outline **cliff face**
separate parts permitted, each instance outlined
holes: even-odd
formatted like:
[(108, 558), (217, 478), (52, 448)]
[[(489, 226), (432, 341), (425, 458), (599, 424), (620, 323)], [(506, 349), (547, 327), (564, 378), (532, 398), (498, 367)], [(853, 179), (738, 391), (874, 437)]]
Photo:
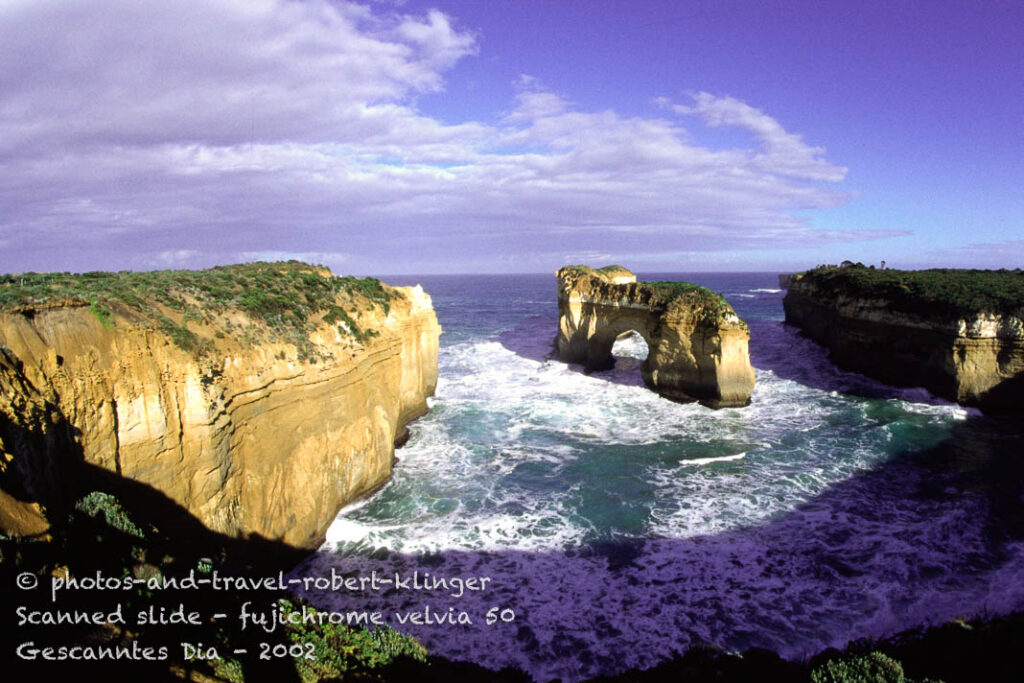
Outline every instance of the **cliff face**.
[[(259, 320), (229, 307), (196, 323), (183, 318), (179, 326), (205, 345), (201, 354), (185, 350), (150, 318), (129, 307), (115, 307), (106, 320), (80, 300), (0, 312), (0, 483), (6, 491), (0, 499), (0, 523), (8, 534), (35, 534), (45, 527), (37, 508), (61, 500), (79, 461), (153, 487), (184, 508), (212, 530), (232, 536), (258, 535), (297, 547), (315, 547), (342, 506), (385, 482), (391, 471), (395, 441), (406, 423), (425, 412), (436, 383), (439, 328), (429, 297), (420, 288), (383, 288), (390, 305), (378, 306), (355, 291), (336, 297), (338, 306), (351, 312), (348, 328), (320, 313), (307, 323), (307, 336), (300, 345), (266, 333)], [(353, 327), (375, 333), (351, 334)]]
[(666, 397), (678, 401), (697, 401), (714, 408), (748, 405), (754, 384), (754, 373), (748, 355), (749, 330), (725, 301), (708, 290), (684, 283), (638, 283), (634, 275), (622, 268), (597, 270), (573, 266), (558, 270), (559, 331), (555, 342), (562, 361), (584, 364), (589, 371), (613, 366), (612, 346), (619, 336), (630, 331), (637, 331), (647, 342), (649, 355), (641, 368), (646, 386)]
[(990, 412), (1019, 412), (1024, 410), (1024, 331), (1021, 320), (1014, 315), (985, 313), (957, 316), (939, 315), (935, 311), (918, 313), (907, 311), (904, 301), (898, 308), (886, 297), (867, 297), (822, 286), (808, 279), (797, 276), (790, 282), (783, 304), (787, 323), (800, 327), (807, 336), (828, 348), (836, 364), (894, 385), (925, 387), (937, 395)]

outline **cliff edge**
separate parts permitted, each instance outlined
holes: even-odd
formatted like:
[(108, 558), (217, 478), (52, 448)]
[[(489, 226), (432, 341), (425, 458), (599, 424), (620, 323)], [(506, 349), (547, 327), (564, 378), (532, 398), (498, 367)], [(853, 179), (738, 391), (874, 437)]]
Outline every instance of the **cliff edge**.
[(634, 274), (619, 265), (596, 269), (585, 266), (566, 266), (557, 271), (558, 285), (559, 327), (556, 343), (559, 358), (566, 362), (583, 363), (589, 371), (613, 366), (612, 346), (619, 336), (634, 330), (643, 336), (650, 352), (642, 367), (643, 379), (648, 387), (665, 397), (682, 402), (697, 401), (714, 408), (749, 405), (755, 379), (748, 352), (749, 331), (724, 298), (708, 289), (684, 282), (637, 282)]
[(841, 366), (894, 385), (927, 387), (934, 394), (993, 413), (1024, 412), (1024, 271), (987, 271), (942, 269), (918, 271), (880, 270), (847, 263), (845, 267), (823, 266), (792, 277), (783, 303), (787, 322), (800, 328), (807, 336), (830, 349), (833, 360)]
[(45, 533), (48, 519), (82, 489), (81, 474), (97, 468), (147, 485), (166, 495), (213, 531), (239, 538), (262, 537), (300, 548), (316, 547), (341, 506), (385, 483), (391, 472), (395, 442), (408, 422), (424, 413), (437, 380), (438, 325), (429, 296), (418, 287), (393, 288), (370, 278), (337, 277), (324, 268), (291, 262), (246, 264), (197, 271), (0, 275), (0, 528), (6, 535), (31, 536)]

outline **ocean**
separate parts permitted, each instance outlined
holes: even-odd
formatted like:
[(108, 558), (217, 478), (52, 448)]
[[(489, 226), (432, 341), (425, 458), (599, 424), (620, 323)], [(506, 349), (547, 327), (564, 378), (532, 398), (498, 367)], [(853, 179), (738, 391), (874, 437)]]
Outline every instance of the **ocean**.
[[(647, 349), (639, 337), (617, 343), (615, 369), (589, 375), (550, 356), (558, 324), (554, 275), (393, 277), (390, 284), (420, 284), (431, 294), (442, 327), (439, 383), (429, 414), (411, 425), (412, 438), (398, 453), (392, 480), (371, 498), (341, 511), (320, 551), (292, 573), (300, 575), (380, 576), (399, 580), (374, 589), (310, 591), (311, 602), (330, 611), (379, 611), (391, 626), (414, 635), (434, 654), (496, 668), (515, 665), (542, 682), (558, 677), (567, 682), (654, 665), (701, 642), (736, 651), (762, 646), (794, 659), (865, 637), (879, 637), (960, 617), (1002, 614), (1024, 608), (1024, 429), (1018, 420), (991, 418), (932, 396), (922, 389), (896, 389), (832, 366), (825, 351), (783, 324), (782, 296), (775, 273), (644, 274), (641, 279), (690, 280), (721, 292), (751, 327), (750, 351), (757, 382), (750, 407), (716, 410), (664, 400), (643, 386), (639, 368)], [(453, 579), (489, 578), (473, 591)]]

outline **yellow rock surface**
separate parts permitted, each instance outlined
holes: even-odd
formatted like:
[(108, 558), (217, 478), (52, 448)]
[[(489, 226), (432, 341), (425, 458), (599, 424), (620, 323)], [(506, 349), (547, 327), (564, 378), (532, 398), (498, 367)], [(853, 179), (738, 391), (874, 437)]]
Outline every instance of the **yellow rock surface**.
[(895, 385), (925, 387), (939, 396), (994, 413), (1018, 413), (1024, 410), (1024, 327), (1017, 317), (983, 313), (960, 319), (911, 314), (894, 310), (888, 301), (822, 291), (812, 283), (795, 276), (790, 283), (784, 301), (786, 322), (801, 328), (806, 335), (829, 349), (833, 359), (838, 365)]
[(678, 401), (697, 401), (714, 408), (748, 405), (755, 381), (748, 351), (749, 330), (724, 300), (708, 300), (700, 294), (667, 296), (656, 287), (637, 282), (635, 276), (622, 268), (595, 270), (584, 267), (566, 267), (558, 270), (559, 329), (556, 341), (559, 358), (565, 362), (582, 363), (591, 371), (613, 366), (612, 346), (620, 335), (633, 330), (643, 336), (648, 345), (649, 355), (642, 367), (643, 378), (648, 387), (666, 397)]
[[(86, 306), (72, 302), (25, 312), (0, 312), (0, 436), (7, 435), (0, 447), (0, 524), (8, 535), (37, 534), (44, 530), (36, 503), (59, 499), (79, 461), (147, 485), (165, 494), (212, 530), (235, 537), (257, 535), (299, 547), (316, 547), (341, 507), (384, 483), (391, 473), (396, 435), (413, 419), (424, 413), (437, 381), (438, 325), (429, 296), (418, 287), (396, 289), (388, 312), (372, 305), (357, 306), (352, 315), (362, 329), (380, 333), (360, 341), (323, 322), (310, 337), (318, 362), (312, 363), (294, 345), (278, 341), (251, 344), (226, 336), (209, 335), (213, 350), (198, 357), (175, 346), (168, 336), (125, 311), (117, 311), (110, 330)], [(356, 294), (346, 305), (363, 303)]]

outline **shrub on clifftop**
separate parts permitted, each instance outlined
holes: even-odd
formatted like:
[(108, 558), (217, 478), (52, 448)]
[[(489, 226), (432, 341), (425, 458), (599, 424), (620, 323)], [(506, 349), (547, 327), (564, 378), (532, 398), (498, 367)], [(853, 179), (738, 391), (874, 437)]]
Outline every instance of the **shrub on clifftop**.
[[(87, 306), (107, 330), (116, 327), (115, 312), (150, 325), (166, 333), (179, 348), (199, 356), (210, 350), (209, 338), (230, 338), (245, 344), (266, 340), (294, 343), (303, 358), (313, 356), (308, 334), (318, 325), (318, 316), (327, 312), (331, 324), (340, 319), (347, 324), (336, 326), (340, 333), (362, 344), (375, 335), (373, 330), (361, 330), (353, 318), (357, 311), (377, 308), (387, 315), (392, 300), (399, 294), (376, 279), (332, 275), (326, 268), (293, 261), (272, 263), (260, 262), (216, 267), (204, 270), (171, 270), (136, 272), (34, 273), (0, 275), (0, 310), (24, 312), (59, 306)], [(189, 326), (210, 328), (204, 338)], [(238, 322), (239, 317), (253, 323), (247, 326)]]
[(841, 266), (823, 265), (796, 276), (796, 281), (808, 283), (821, 290), (849, 297), (886, 300), (893, 310), (943, 318), (950, 317), (968, 317), (983, 313), (1011, 315), (1024, 319), (1024, 270), (983, 270), (949, 269), (911, 270), (877, 269), (856, 264)]

